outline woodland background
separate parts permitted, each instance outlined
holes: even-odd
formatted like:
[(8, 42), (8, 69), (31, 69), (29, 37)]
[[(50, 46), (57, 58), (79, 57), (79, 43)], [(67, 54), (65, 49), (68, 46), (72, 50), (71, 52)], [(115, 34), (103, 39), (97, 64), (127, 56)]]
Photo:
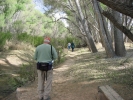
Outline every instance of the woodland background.
[[(74, 0), (43, 0), (44, 6), (40, 8), (44, 11), (41, 11), (35, 8), (37, 2), (42, 2), (42, 1), (38, 0), (33, 0), (35, 1), (29, 0), (0, 0), (0, 55), (2, 60), (5, 59), (5, 55), (12, 51), (16, 50), (20, 50), (28, 52), (32, 51), (29, 56), (27, 52), (27, 57), (31, 57), (32, 58), (35, 47), (42, 43), (45, 36), (49, 36), (51, 38), (52, 44), (57, 50), (59, 56), (55, 64), (56, 65), (64, 61), (65, 57), (64, 48), (67, 48), (67, 42), (75, 42), (76, 48), (87, 47), (90, 52), (95, 53), (99, 52), (96, 45), (100, 43), (104, 49), (107, 58), (111, 58), (126, 57), (127, 51), (125, 47), (125, 43), (132, 43), (133, 39), (133, 0)], [(3, 70), (4, 66), (1, 64), (0, 73), (0, 78), (1, 76), (0, 83), (6, 86), (0, 90), (0, 94), (8, 94), (15, 90), (17, 87), (21, 86), (30, 81), (33, 81), (35, 77), (35, 73), (34, 70), (31, 70), (30, 73), (26, 71), (27, 68), (32, 69), (30, 67), (36, 65), (33, 59), (29, 63), (18, 65), (21, 66), (17, 71), (17, 77), (15, 77), (11, 74), (9, 74), (8, 70)], [(62, 15), (58, 18), (54, 15), (59, 13)], [(63, 20), (67, 21), (67, 27), (63, 22)], [(10, 76), (10, 84), (6, 81)], [(22, 52), (23, 57), (26, 53)], [(7, 89), (5, 87), (8, 85)]]

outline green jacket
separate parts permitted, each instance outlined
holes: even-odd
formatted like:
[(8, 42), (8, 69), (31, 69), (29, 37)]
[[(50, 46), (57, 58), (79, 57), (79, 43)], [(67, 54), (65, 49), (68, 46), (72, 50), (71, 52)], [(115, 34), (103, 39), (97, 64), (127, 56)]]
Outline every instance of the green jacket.
[(75, 47), (74, 43), (71, 43), (71, 48), (75, 48)]
[[(47, 62), (45, 63), (52, 61), (51, 49), (51, 45), (47, 44), (42, 44), (38, 46), (37, 47), (35, 51), (34, 59), (38, 62)], [(52, 49), (53, 59), (54, 60), (58, 57), (57, 54), (57, 53), (54, 47), (52, 45)]]

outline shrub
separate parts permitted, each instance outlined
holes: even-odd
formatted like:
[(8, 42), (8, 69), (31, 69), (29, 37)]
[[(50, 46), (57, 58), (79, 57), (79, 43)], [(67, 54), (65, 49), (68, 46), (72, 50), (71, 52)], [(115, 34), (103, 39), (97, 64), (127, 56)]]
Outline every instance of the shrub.
[(20, 75), (20, 79), (21, 83), (25, 84), (26, 83), (29, 81), (33, 81), (35, 78), (35, 69), (34, 65), (36, 64), (23, 64), (20, 69), (18, 73)]
[(75, 46), (78, 47), (76, 46), (80, 44), (80, 39), (76, 38), (78, 37), (67, 36), (66, 39), (66, 44), (65, 44), (67, 48), (67, 44), (73, 42), (74, 42)]
[(3, 51), (5, 43), (6, 43), (6, 40), (8, 40), (13, 36), (9, 33), (0, 33), (0, 51)]
[(25, 33), (20, 33), (22, 34), (18, 34), (17, 37), (18, 40), (21, 41), (29, 43), (34, 46), (36, 47), (37, 46), (43, 43), (43, 37), (39, 36), (35, 36)]

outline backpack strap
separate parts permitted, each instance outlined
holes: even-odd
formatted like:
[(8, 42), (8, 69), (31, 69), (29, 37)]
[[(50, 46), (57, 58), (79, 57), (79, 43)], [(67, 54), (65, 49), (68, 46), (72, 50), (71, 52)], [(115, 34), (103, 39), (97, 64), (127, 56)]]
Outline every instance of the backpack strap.
[(53, 57), (52, 48), (52, 44), (51, 47), (51, 53), (52, 59), (53, 61)]
[[(53, 57), (52, 48), (52, 44), (51, 47), (51, 53), (52, 59), (53, 61)], [(47, 70), (46, 72), (46, 77), (45, 77), (47, 81)]]

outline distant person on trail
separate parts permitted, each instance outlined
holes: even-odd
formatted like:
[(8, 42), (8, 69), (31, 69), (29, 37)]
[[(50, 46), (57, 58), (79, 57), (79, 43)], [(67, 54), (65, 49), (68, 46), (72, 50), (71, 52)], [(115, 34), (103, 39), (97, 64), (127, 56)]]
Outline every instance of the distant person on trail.
[(75, 45), (73, 42), (71, 43), (72, 53), (74, 51)]
[(68, 51), (71, 47), (71, 43), (68, 43)]
[(55, 49), (51, 44), (50, 46), (50, 38), (46, 37), (48, 38), (44, 38), (44, 43), (38, 46), (37, 47), (35, 51), (34, 59), (37, 61), (37, 65), (38, 81), (38, 89), (39, 99), (42, 100), (50, 100), (50, 94), (52, 85), (53, 71), (53, 64), (52, 66), (53, 61), (57, 58), (57, 53)]

